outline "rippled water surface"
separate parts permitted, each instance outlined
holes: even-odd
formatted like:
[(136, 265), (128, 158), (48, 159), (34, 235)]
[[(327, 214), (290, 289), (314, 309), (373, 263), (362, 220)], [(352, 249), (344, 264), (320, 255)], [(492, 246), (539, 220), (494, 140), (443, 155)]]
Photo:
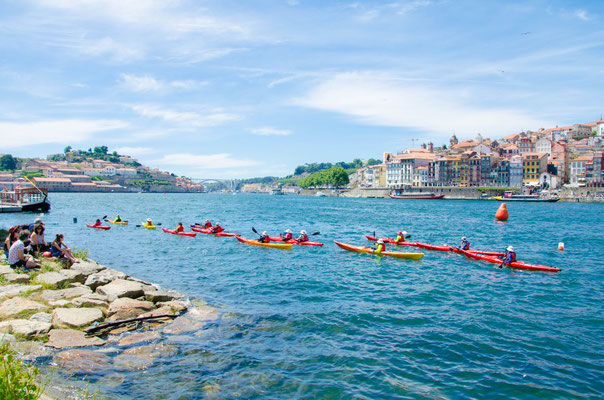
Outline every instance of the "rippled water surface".
[[(207, 302), (219, 310), (219, 318), (194, 332), (161, 339), (175, 348), (144, 371), (121, 372), (118, 381), (111, 367), (85, 377), (107, 397), (125, 399), (278, 398), (439, 398), (559, 398), (572, 399), (601, 398), (604, 388), (604, 279), (604, 206), (600, 204), (507, 204), (511, 218), (506, 224), (493, 220), (498, 202), (321, 198), (290, 196), (204, 194), (52, 194), (53, 210), (44, 217), (48, 233), (64, 232), (70, 245), (89, 249), (91, 257), (108, 266)], [(427, 251), (422, 261), (381, 258), (339, 250), (332, 240), (367, 245), (364, 234), (392, 235), (401, 228), (414, 235), (411, 239), (433, 244), (457, 244), (465, 234), (474, 248), (500, 250), (512, 244), (521, 260), (560, 267), (558, 274), (501, 269), (454, 254)], [(133, 224), (150, 217), (168, 227), (210, 219), (249, 238), (256, 237), (250, 227), (276, 234), (287, 228), (322, 233), (314, 238), (325, 243), (323, 248), (299, 246), (287, 251), (248, 246), (230, 238), (218, 238), (200, 234), (195, 238), (179, 237), (131, 226), (115, 227), (106, 232), (86, 228), (82, 223), (118, 213)], [(0, 226), (20, 222), (34, 215), (5, 215), (0, 215)], [(561, 240), (566, 246), (564, 253), (556, 250)]]

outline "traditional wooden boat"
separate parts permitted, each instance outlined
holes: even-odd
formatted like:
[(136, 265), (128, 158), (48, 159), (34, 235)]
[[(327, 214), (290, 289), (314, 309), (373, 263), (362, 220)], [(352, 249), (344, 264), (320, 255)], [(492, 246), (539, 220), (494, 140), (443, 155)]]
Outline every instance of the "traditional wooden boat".
[(444, 198), (444, 195), (436, 195), (433, 193), (410, 192), (409, 192), (395, 192), (395, 194), (390, 194), (389, 197), (395, 199), (440, 199)]
[(18, 188), (18, 187), (11, 191), (4, 191), (0, 192), (0, 213), (9, 212), (45, 212), (50, 210), (50, 202), (47, 189), (35, 187), (29, 188)]

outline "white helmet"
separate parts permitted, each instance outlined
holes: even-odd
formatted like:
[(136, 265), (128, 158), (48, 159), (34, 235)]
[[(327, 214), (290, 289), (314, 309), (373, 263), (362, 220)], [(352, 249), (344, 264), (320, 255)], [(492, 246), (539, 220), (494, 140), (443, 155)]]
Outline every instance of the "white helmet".
[(467, 240), (467, 239), (464, 235), (462, 238), (463, 241)]
[(514, 250), (513, 246), (508, 246), (507, 249), (507, 251), (511, 251), (510, 252), (514, 251)]
[(378, 239), (377, 243), (382, 244), (384, 243), (383, 239)]
[(267, 231), (263, 231), (262, 235), (266, 236), (267, 235), (268, 235)]
[(407, 231), (403, 231), (402, 233), (403, 235), (407, 235)]
[(210, 222), (209, 219), (206, 219), (205, 223), (206, 222)]
[(286, 229), (286, 233), (291, 233), (293, 232), (289, 229)]
[(151, 222), (152, 221), (151, 218), (147, 218), (147, 222)]
[(301, 233), (302, 234), (306, 234), (307, 232), (305, 230), (301, 230), (300, 234)]

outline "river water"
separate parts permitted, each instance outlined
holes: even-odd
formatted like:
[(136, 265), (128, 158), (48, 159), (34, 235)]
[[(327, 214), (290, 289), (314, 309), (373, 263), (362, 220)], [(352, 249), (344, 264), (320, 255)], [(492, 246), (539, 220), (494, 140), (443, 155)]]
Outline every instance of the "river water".
[[(177, 349), (144, 371), (122, 372), (116, 384), (114, 371), (104, 369), (95, 374), (69, 376), (74, 381), (84, 378), (102, 394), (112, 399), (295, 398), (358, 398), (363, 399), (418, 398), (442, 399), (475, 398), (572, 399), (601, 398), (604, 388), (604, 232), (604, 205), (576, 203), (509, 203), (510, 220), (505, 223), (494, 221), (499, 202), (324, 198), (293, 196), (198, 194), (52, 194), (52, 211), (44, 216), (49, 240), (60, 231), (72, 247), (88, 249), (92, 259), (131, 275), (183, 293), (218, 308), (220, 317), (192, 334), (164, 338)], [(476, 249), (502, 250), (512, 244), (521, 260), (562, 268), (560, 274), (494, 268), (492, 264), (469, 260), (461, 255), (427, 251), (421, 262), (340, 251), (332, 240), (367, 245), (364, 235), (392, 236), (401, 228), (412, 234), (412, 240), (435, 244), (457, 244), (465, 234)], [(180, 237), (133, 226), (149, 217), (167, 227), (210, 220), (253, 239), (252, 227), (275, 234), (286, 229), (322, 232), (314, 238), (325, 243), (323, 247), (298, 246), (287, 251), (243, 245), (231, 238), (218, 238), (200, 234), (196, 238)], [(131, 222), (127, 227), (114, 226), (107, 232), (86, 228), (83, 223), (118, 213)], [(0, 226), (27, 222), (34, 214), (0, 215)], [(565, 242), (566, 251), (557, 251), (558, 242)]]

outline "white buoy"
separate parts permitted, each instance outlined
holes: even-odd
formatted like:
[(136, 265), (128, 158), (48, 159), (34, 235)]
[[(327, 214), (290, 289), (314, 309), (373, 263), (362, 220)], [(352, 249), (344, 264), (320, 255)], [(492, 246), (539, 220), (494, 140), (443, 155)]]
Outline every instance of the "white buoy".
[(563, 242), (559, 242), (558, 246), (558, 250), (561, 251), (565, 250), (564, 249), (564, 244)]

